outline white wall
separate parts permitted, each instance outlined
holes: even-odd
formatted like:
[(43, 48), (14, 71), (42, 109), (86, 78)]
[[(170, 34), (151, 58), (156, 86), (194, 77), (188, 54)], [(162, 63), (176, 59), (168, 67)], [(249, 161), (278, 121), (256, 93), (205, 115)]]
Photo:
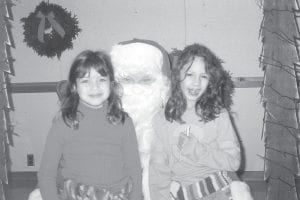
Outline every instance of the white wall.
[[(34, 93), (30, 94), (13, 94), (13, 102), (15, 107), (15, 111), (11, 113), (11, 121), (14, 126), (13, 147), (10, 148), (11, 166), (11, 171), (34, 171), (38, 169), (39, 163), (41, 159), (43, 149), (47, 133), (50, 128), (52, 120), (58, 109), (58, 99), (56, 93), (48, 94), (39, 94)], [(27, 166), (27, 154), (33, 154), (36, 166)]]
[[(262, 19), (262, 12), (257, 5), (255, 0), (150, 0), (125, 0), (121, 1), (115, 0), (91, 0), (87, 1), (77, 0), (53, 0), (49, 3), (56, 3), (77, 15), (82, 31), (74, 42), (74, 48), (63, 53), (60, 59), (54, 58), (40, 57), (23, 43), (23, 30), (20, 19), (29, 15), (41, 1), (39, 0), (16, 0), (13, 9), (14, 19), (12, 30), (16, 48), (12, 50), (12, 54), (16, 60), (14, 64), (15, 75), (11, 82), (35, 82), (58, 81), (66, 78), (71, 61), (82, 49), (100, 49), (109, 50), (112, 44), (134, 38), (143, 38), (157, 41), (169, 51), (173, 48), (181, 49), (186, 45), (196, 42), (204, 44), (210, 48), (221, 58), (225, 61), (224, 67), (232, 72), (232, 76), (262, 76), (258, 61), (261, 48), (261, 43), (258, 38), (260, 23)], [(15, 111), (11, 113), (15, 127), (15, 131), (20, 136), (14, 136), (15, 146), (10, 148), (12, 163), (11, 167), (12, 171), (34, 171), (38, 169), (41, 154), (46, 134), (57, 108), (57, 96), (53, 93), (41, 94), (14, 94), (13, 99), (15, 106)], [(237, 89), (234, 98), (234, 111), (236, 111), (236, 123), (246, 152), (246, 170), (262, 170), (263, 163), (256, 154), (264, 154), (263, 144), (260, 138), (262, 123), (263, 108), (259, 102), (260, 97), (258, 88), (250, 89)], [(26, 167), (26, 153), (34, 153), (37, 165), (33, 167)]]
[(263, 171), (263, 167), (264, 161), (257, 155), (264, 156), (264, 145), (262, 137), (263, 113), (263, 109), (260, 100), (259, 88), (237, 88), (234, 97), (233, 115), (239, 136), (240, 136), (241, 141), (244, 152), (242, 153), (246, 156), (244, 157), (245, 163), (244, 170), (249, 171)]

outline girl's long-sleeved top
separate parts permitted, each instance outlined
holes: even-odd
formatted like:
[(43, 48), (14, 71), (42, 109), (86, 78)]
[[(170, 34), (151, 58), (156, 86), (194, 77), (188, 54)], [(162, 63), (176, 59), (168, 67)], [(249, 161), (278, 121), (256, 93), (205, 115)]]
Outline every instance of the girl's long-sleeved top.
[[(158, 114), (155, 118), (154, 124), (156, 136), (152, 148), (150, 166), (150, 190), (152, 199), (161, 200), (165, 200), (170, 199), (170, 185), (172, 181), (176, 181), (183, 186), (189, 185), (217, 171), (236, 171), (240, 165), (240, 146), (229, 115), (228, 111), (223, 111), (215, 120), (205, 123), (199, 121), (199, 118), (194, 113), (190, 114), (186, 113), (183, 115), (183, 119), (186, 123), (181, 124), (176, 122), (167, 122), (162, 114)], [(189, 131), (189, 138), (183, 143), (179, 136), (182, 134), (186, 135)]]
[(58, 200), (56, 184), (57, 170), (60, 158), (64, 157), (64, 163), (62, 171), (62, 176), (84, 184), (108, 188), (113, 191), (117, 191), (124, 187), (127, 182), (131, 181), (133, 185), (133, 190), (130, 196), (130, 200), (140, 200), (142, 197), (142, 181), (141, 168), (135, 131), (133, 124), (130, 118), (126, 118), (125, 124), (114, 125), (108, 122), (106, 118), (106, 108), (94, 109), (88, 107), (80, 103), (78, 109), (81, 115), (78, 129), (72, 129), (65, 124), (61, 116), (56, 117), (48, 134), (38, 176), (39, 185), (43, 200)]

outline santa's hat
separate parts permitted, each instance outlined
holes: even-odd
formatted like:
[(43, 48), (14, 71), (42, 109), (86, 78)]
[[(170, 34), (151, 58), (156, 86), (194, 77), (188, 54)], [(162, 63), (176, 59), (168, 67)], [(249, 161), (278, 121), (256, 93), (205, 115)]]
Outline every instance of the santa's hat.
[(134, 40), (125, 41), (113, 46), (111, 52), (110, 52), (112, 63), (116, 68), (121, 67), (131, 67), (148, 66), (153, 65), (159, 67), (164, 75), (170, 79), (171, 74), (170, 70), (170, 61), (169, 56), (166, 50), (160, 45), (156, 42), (150, 40), (140, 39), (132, 39)]

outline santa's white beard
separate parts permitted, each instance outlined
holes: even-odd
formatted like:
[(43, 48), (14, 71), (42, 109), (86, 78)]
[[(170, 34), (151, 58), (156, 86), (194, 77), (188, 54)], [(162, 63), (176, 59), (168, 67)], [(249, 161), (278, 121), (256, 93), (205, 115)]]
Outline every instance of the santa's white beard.
[(124, 109), (129, 115), (132, 119), (135, 125), (136, 132), (141, 162), (142, 167), (143, 171), (142, 174), (143, 194), (145, 200), (151, 200), (150, 196), (149, 181), (149, 168), (150, 154), (153, 136), (154, 136), (154, 130), (152, 124), (152, 119), (155, 114), (161, 109), (162, 101), (161, 94), (159, 90), (152, 93), (142, 93), (128, 96), (124, 95), (122, 99)]
[(124, 95), (122, 99), (122, 104), (124, 109), (129, 115), (137, 126), (138, 123), (143, 123), (150, 120), (151, 121), (153, 116), (161, 109), (163, 102), (162, 103), (162, 98), (159, 91), (148, 95), (141, 94), (139, 95), (134, 95), (128, 96)]
[(160, 90), (148, 90), (144, 88), (143, 92), (135, 93), (130, 93), (132, 88), (128, 86), (128, 87), (124, 88), (127, 93), (131, 95), (124, 95), (122, 98), (123, 109), (127, 112), (134, 122), (138, 143), (140, 153), (149, 153), (150, 151), (152, 140), (154, 133), (152, 122), (154, 115), (160, 110), (163, 103)]

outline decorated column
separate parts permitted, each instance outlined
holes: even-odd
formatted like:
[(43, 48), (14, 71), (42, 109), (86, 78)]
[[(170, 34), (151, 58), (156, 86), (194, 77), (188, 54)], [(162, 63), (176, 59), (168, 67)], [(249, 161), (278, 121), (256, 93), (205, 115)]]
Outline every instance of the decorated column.
[(13, 45), (12, 35), (10, 29), (10, 20), (12, 20), (12, 15), (11, 8), (13, 4), (10, 0), (0, 0), (0, 61), (0, 200), (5, 199), (5, 195), (3, 187), (3, 184), (8, 184), (7, 173), (7, 161), (8, 159), (6, 150), (8, 143), (8, 133), (10, 132), (9, 117), (9, 111), (11, 107), (8, 96), (7, 88), (7, 84), (9, 80), (8, 76), (12, 74), (12, 62), (13, 60), (10, 53), (10, 49)]
[(295, 38), (299, 37), (299, 33), (297, 29), (297, 24), (295, 18), (295, 10), (299, 10), (295, 0), (264, 0), (264, 17), (261, 28), (261, 35), (263, 47), (260, 58), (261, 66), (264, 72), (264, 81), (261, 90), (262, 99), (265, 111), (263, 132), (265, 144), (265, 156), (262, 157), (265, 161), (264, 177), (267, 183), (267, 200), (298, 200), (295, 185), (295, 179), (299, 172), (299, 151), (298, 147), (299, 137), (299, 120), (298, 116), (299, 106), (299, 96), (295, 63), (299, 62), (299, 57), (297, 53), (296, 42)]

